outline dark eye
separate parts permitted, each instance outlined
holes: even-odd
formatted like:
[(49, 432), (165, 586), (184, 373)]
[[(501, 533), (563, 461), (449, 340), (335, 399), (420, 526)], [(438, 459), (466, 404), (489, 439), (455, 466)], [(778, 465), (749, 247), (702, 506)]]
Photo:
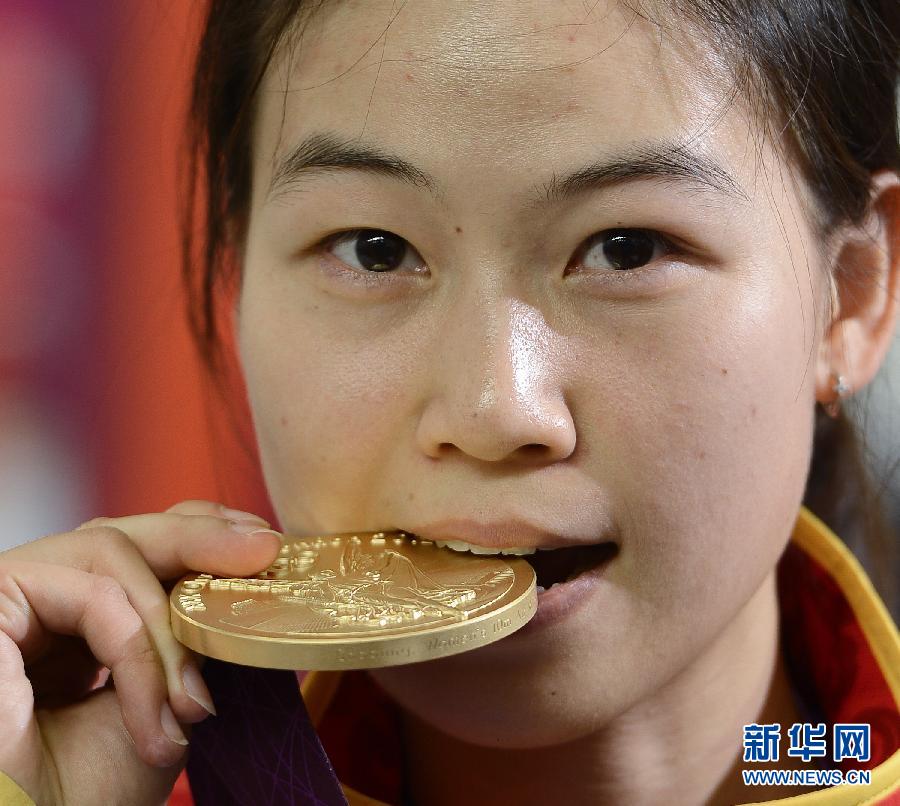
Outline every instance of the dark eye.
[(401, 268), (407, 268), (413, 270), (421, 270), (424, 262), (416, 250), (404, 239), (393, 233), (383, 230), (365, 229), (343, 233), (331, 240), (329, 251), (340, 260), (358, 271), (375, 272), (386, 272)]
[(659, 251), (662, 255), (668, 251), (667, 244), (660, 235), (650, 230), (621, 228), (605, 230), (592, 237), (589, 241), (579, 262), (586, 268), (610, 268), (620, 271), (638, 268), (652, 261)]

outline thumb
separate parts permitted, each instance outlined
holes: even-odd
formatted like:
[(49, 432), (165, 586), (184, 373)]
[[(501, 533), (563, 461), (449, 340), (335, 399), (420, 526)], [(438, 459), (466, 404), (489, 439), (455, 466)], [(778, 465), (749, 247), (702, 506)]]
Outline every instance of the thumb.
[(120, 705), (114, 690), (107, 688), (98, 690), (79, 702), (64, 708), (37, 712), (42, 734), (54, 767), (58, 770), (57, 798), (48, 802), (71, 804), (121, 803), (136, 806), (154, 806), (165, 803), (186, 760), (185, 755), (170, 767), (151, 766), (142, 760), (132, 739), (123, 722)]

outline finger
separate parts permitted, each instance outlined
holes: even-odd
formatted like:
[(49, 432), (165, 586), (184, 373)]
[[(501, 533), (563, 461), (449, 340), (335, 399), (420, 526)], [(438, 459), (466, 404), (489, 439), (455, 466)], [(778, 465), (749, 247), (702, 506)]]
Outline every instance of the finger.
[(206, 515), (218, 517), (223, 517), (228, 520), (239, 521), (253, 521), (258, 522), (267, 527), (270, 525), (268, 521), (253, 513), (227, 507), (221, 503), (204, 500), (186, 500), (178, 503), (168, 508), (165, 512), (186, 515)]
[[(79, 539), (72, 539), (72, 534), (54, 535), (23, 546), (16, 554), (27, 559), (70, 566), (92, 573), (113, 577), (122, 585), (131, 604), (147, 626), (164, 669), (172, 707), (180, 721), (196, 722), (215, 712), (214, 704), (200, 673), (195, 656), (176, 640), (171, 631), (168, 597), (157, 578), (177, 578), (191, 568), (229, 576), (243, 576), (267, 567), (275, 558), (281, 543), (281, 536), (255, 522), (230, 521), (216, 516), (168, 513), (93, 520), (76, 530)], [(185, 502), (194, 510), (215, 507), (211, 502)]]
[[(165, 668), (173, 709), (181, 721), (196, 722), (215, 712), (215, 705), (201, 674), (198, 659), (172, 635), (169, 598), (157, 580), (182, 576), (188, 570), (203, 571), (224, 576), (247, 576), (268, 567), (277, 557), (282, 544), (282, 536), (254, 521), (231, 521), (210, 515), (185, 515), (171, 512), (164, 515), (136, 515), (103, 521), (126, 536), (134, 548), (130, 551), (125, 543), (118, 552), (92, 551), (95, 572), (108, 574), (120, 580), (149, 628)], [(100, 533), (96, 535), (100, 540), (115, 541), (116, 536)]]
[(208, 515), (185, 515), (171, 512), (96, 519), (80, 527), (77, 532), (113, 528), (125, 533), (138, 548), (157, 578), (163, 580), (175, 579), (192, 570), (227, 576), (246, 576), (262, 570), (275, 561), (282, 542), (282, 535), (255, 522), (239, 521)]
[(167, 766), (176, 762), (183, 754), (187, 741), (171, 710), (163, 668), (144, 623), (129, 601), (122, 586), (115, 580), (68, 567), (18, 561), (6, 561), (1, 571), (5, 588), (18, 587), (29, 606), (29, 614), (24, 616), (15, 607), (8, 613), (9, 596), (0, 601), (0, 620), (4, 633), (18, 645), (20, 641), (27, 643), (32, 631), (45, 630), (56, 633), (82, 636), (99, 662), (110, 669), (119, 701), (124, 725), (134, 740), (139, 755), (146, 762), (155, 766)]
[[(172, 634), (168, 596), (156, 576), (172, 574), (180, 576), (191, 567), (229, 576), (241, 576), (266, 567), (274, 560), (281, 544), (280, 536), (257, 523), (231, 522), (218, 517), (169, 513), (165, 515), (132, 516), (127, 518), (104, 519), (104, 525), (80, 529), (84, 536), (76, 548), (69, 547), (65, 559), (68, 564), (89, 572), (113, 577), (121, 584), (133, 606), (146, 624), (163, 665), (173, 711), (182, 722), (196, 722), (215, 712), (215, 707), (194, 657)], [(210, 555), (216, 561), (205, 561)]]
[(164, 668), (170, 703), (179, 721), (193, 723), (215, 713), (214, 703), (202, 677), (195, 657), (174, 636), (171, 629), (168, 596), (138, 546), (122, 531), (113, 527), (96, 527), (82, 530), (83, 536), (79, 543), (80, 552), (68, 554), (69, 565), (91, 573), (114, 578), (123, 588), (132, 606), (144, 622)]

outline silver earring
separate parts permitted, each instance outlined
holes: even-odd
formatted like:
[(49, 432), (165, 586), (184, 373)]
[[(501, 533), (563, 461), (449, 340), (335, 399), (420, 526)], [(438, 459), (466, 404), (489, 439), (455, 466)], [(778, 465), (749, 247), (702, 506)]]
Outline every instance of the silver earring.
[(836, 373), (832, 373), (832, 377), (835, 381), (831, 389), (835, 394), (835, 398), (824, 405), (824, 409), (830, 418), (837, 418), (841, 407), (841, 399), (851, 390), (844, 377)]

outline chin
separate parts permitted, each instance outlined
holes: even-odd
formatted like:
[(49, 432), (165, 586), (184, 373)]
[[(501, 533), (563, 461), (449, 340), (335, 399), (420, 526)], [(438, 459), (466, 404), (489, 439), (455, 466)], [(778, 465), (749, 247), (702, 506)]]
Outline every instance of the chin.
[(416, 719), (451, 738), (472, 745), (498, 749), (534, 749), (568, 743), (597, 730), (607, 720), (596, 712), (580, 713), (576, 703), (563, 690), (528, 680), (502, 681), (501, 685), (491, 685), (491, 673), (459, 675), (451, 671), (450, 675), (436, 673), (434, 666), (446, 664), (450, 659), (368, 671), (370, 675), (400, 708)]

